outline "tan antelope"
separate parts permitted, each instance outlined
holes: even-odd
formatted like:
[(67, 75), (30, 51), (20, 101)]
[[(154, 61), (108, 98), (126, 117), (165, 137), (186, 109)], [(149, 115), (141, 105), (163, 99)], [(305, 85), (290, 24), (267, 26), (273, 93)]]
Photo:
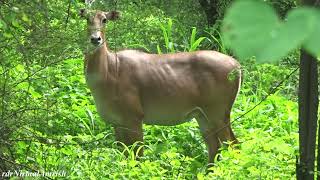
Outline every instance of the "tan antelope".
[[(84, 64), (86, 81), (94, 98), (99, 115), (107, 122), (113, 124), (116, 140), (129, 146), (138, 141), (143, 142), (143, 124), (171, 126), (186, 122), (195, 117), (199, 125), (201, 133), (208, 148), (209, 162), (213, 162), (215, 156), (222, 142), (228, 140), (238, 142), (230, 126), (230, 112), (240, 87), (241, 73), (239, 63), (231, 57), (215, 51), (207, 51), (185, 52), (170, 54), (151, 54), (134, 50), (124, 50), (114, 53), (109, 50), (106, 43), (104, 26), (110, 20), (115, 20), (119, 18), (119, 12), (115, 11), (106, 12), (81, 10), (80, 15), (87, 19), (88, 35), (95, 49), (85, 55), (85, 60)], [(143, 151), (139, 151), (139, 156), (143, 155)]]

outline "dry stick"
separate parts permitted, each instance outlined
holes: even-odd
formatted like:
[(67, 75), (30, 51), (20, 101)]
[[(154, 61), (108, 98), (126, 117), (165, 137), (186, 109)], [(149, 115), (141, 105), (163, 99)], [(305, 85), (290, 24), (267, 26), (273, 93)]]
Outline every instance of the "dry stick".
[[(19, 139), (9, 140), (9, 142), (27, 141), (36, 142), (48, 145), (83, 145), (90, 144), (96, 142), (98, 142), (104, 139), (110, 135), (111, 135), (110, 133), (105, 135), (102, 137), (101, 138), (86, 142), (73, 143), (65, 142), (64, 140), (53, 137), (43, 137), (38, 135), (31, 130), (27, 128), (23, 127), (20, 128), (22, 128), (26, 131), (27, 131), (33, 135), (34, 136), (28, 137), (26, 137), (31, 139)], [(32, 139), (36, 139), (37, 141), (32, 140)], [(55, 141), (53, 142), (48, 142), (50, 141)]]
[[(7, 71), (6, 69), (3, 75), (4, 77), (4, 83), (2, 89), (3, 93), (2, 91), (3, 97), (2, 95), (1, 110), (1, 115), (3, 121), (5, 114), (5, 100), (6, 96), (4, 95), (6, 95), (6, 91), (7, 81), (8, 80), (7, 75)], [(8, 71), (9, 73), (9, 70)]]
[[(266, 96), (263, 97), (261, 101), (244, 113), (238, 117), (233, 120), (234, 121), (229, 122), (224, 126), (219, 129), (213, 133), (210, 133), (205, 136), (202, 140), (201, 142), (196, 145), (197, 147), (201, 145), (203, 140), (204, 139), (210, 135), (215, 135), (225, 128), (229, 126), (233, 123), (237, 121), (252, 111), (264, 102), (269, 96), (273, 95), (282, 84), (290, 77), (300, 68), (298, 67), (295, 69), (290, 73), (283, 79), (273, 88), (271, 90)], [(182, 163), (181, 163), (178, 170), (177, 179), (180, 173)], [(187, 157), (185, 155), (182, 161), (183, 163)]]
[[(10, 142), (28, 142), (44, 144), (50, 146), (66, 146), (70, 145), (74, 146), (79, 145), (86, 145), (94, 143), (99, 142), (106, 139), (111, 134), (107, 134), (104, 136), (98, 139), (93, 140), (86, 142), (77, 142), (73, 143), (64, 141), (66, 140), (60, 139), (55, 139), (51, 137), (44, 137), (38, 136), (34, 134), (32, 134), (36, 136), (26, 137), (27, 139), (16, 139), (5, 141), (4, 141), (0, 139), (0, 143), (1, 142), (8, 144)], [(53, 142), (49, 142), (49, 140), (55, 141)], [(31, 139), (28, 139), (29, 137)]]
[(67, 12), (67, 16), (65, 25), (65, 29), (67, 29), (68, 24), (70, 15), (71, 1), (72, 0), (69, 0)]

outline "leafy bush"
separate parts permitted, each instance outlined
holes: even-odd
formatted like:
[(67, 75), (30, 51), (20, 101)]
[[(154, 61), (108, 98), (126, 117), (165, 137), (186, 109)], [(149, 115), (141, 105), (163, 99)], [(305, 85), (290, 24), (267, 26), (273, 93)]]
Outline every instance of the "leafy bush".
[[(122, 151), (117, 147), (111, 126), (104, 123), (98, 115), (93, 100), (84, 80), (83, 71), (82, 52), (87, 46), (85, 22), (77, 17), (78, 9), (85, 6), (75, 1), (50, 1), (20, 2), (5, 2), (0, 10), (0, 43), (0, 132), (0, 174), (9, 170), (20, 169), (28, 171), (65, 171), (68, 177), (51, 177), (55, 179), (205, 179), (258, 179), (295, 178), (295, 159), (298, 141), (296, 93), (296, 74), (288, 79), (277, 92), (248, 114), (232, 124), (234, 130), (241, 143), (235, 147), (222, 147), (219, 161), (212, 167), (213, 173), (206, 174), (207, 152), (195, 120), (174, 127), (152, 126), (144, 125), (145, 155), (137, 161), (131, 147), (124, 147)], [(153, 53), (157, 53), (157, 44), (163, 52), (178, 51), (192, 51), (198, 49), (216, 49), (227, 53), (225, 42), (221, 40), (218, 27), (204, 28), (205, 24), (201, 10), (193, 1), (183, 1), (174, 0), (171, 5), (163, 1), (139, 1), (138, 5), (131, 1), (120, 1), (116, 8), (122, 12), (122, 20), (108, 24), (107, 35), (110, 49), (120, 49), (125, 47), (140, 48)], [(247, 61), (242, 60), (244, 79), (240, 94), (233, 108), (232, 119), (236, 119), (256, 104), (280, 81), (294, 69), (291, 63), (273, 64), (256, 64), (255, 60)], [(106, 10), (115, 9), (113, 1), (101, 1), (96, 7)], [(287, 57), (286, 62), (296, 61), (296, 54)], [(176, 9), (181, 9), (181, 13), (177, 13)], [(170, 28), (164, 28), (170, 23)]]

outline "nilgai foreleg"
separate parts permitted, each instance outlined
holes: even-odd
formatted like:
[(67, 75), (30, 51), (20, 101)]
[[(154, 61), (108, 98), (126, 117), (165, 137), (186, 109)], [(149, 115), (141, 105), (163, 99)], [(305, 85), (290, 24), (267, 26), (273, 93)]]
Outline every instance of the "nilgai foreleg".
[[(130, 146), (137, 142), (143, 143), (143, 138), (142, 121), (138, 121), (140, 122), (133, 123), (129, 125), (123, 126), (116, 126), (114, 127), (116, 140), (123, 143), (128, 146)], [(134, 149), (135, 154), (139, 156), (139, 157), (143, 156), (143, 148), (139, 148), (138, 144)]]

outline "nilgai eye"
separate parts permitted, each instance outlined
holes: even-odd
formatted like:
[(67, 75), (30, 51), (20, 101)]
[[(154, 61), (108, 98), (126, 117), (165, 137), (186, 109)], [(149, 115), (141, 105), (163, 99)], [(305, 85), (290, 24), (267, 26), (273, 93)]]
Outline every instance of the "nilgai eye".
[(107, 19), (105, 17), (102, 21), (102, 23), (106, 23), (107, 21)]

